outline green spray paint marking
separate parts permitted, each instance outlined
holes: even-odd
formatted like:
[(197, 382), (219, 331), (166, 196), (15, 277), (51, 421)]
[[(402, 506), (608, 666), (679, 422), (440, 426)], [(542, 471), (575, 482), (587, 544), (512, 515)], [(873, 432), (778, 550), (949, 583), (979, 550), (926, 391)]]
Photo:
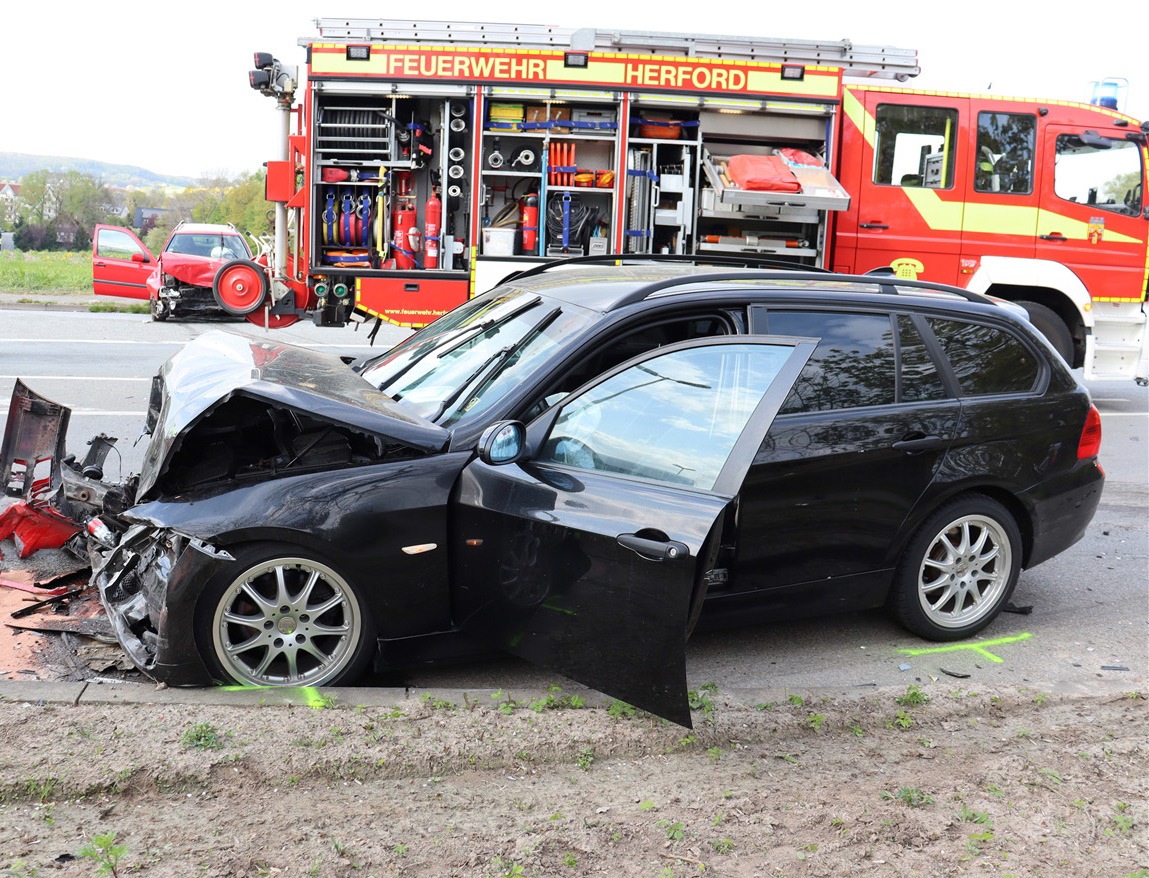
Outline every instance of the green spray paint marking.
[(944, 646), (915, 649), (898, 649), (899, 653), (910, 656), (916, 656), (956, 652), (966, 650), (972, 651), (995, 663), (1003, 663), (1004, 659), (989, 651), (986, 647), (1019, 642), (1033, 637), (1031, 632), (1025, 632), (1018, 635), (973, 643), (963, 644), (953, 644)]
[(278, 687), (233, 685), (235, 686), (220, 686), (219, 690), (228, 692), (245, 691), (272, 690), (290, 699), (297, 695), (304, 705), (316, 709), (322, 709), (330, 707), (332, 703), (332, 699), (325, 695), (317, 687)]

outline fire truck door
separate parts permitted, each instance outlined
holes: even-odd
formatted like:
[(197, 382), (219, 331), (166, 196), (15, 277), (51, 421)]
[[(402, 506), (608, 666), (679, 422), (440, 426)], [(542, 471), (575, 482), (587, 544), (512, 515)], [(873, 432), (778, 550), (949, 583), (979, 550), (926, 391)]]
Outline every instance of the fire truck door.
[(1084, 283), (1094, 298), (1141, 300), (1146, 260), (1146, 240), (1149, 235), (1149, 224), (1144, 217), (1142, 150), (1132, 141), (1105, 138), (1088, 129), (1065, 126), (1049, 126), (1044, 132), (1044, 151), (1049, 157), (1041, 185), (1036, 247), (1038, 257), (1065, 264)]
[(841, 181), (852, 195), (851, 208), (839, 219), (834, 267), (861, 273), (890, 266), (899, 276), (951, 283), (957, 282), (964, 206), (963, 187), (957, 176), (968, 140), (965, 120), (968, 101), (927, 95), (849, 89), (846, 93)]
[(1024, 112), (1007, 112), (1000, 106), (978, 105), (975, 100), (971, 105), (972, 147), (968, 153), (968, 161), (959, 171), (959, 184), (966, 193), (962, 241), (961, 286), (978, 268), (985, 256), (1032, 260), (1038, 219), (1038, 195), (1043, 162), (1038, 140), (1038, 115), (1031, 110)]

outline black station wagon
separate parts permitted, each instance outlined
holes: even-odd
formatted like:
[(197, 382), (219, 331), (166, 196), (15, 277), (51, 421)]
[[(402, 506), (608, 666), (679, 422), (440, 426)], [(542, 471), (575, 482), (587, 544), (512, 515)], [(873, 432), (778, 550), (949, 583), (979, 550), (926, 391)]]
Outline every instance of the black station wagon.
[(1020, 573), (1062, 551), (1082, 537), (1102, 494), (1099, 414), (1065, 363), (1021, 315), (999, 302), (957, 289), (885, 277), (640, 263), (549, 266), (521, 274), (459, 307), (381, 356), (352, 363), (287, 344), (216, 332), (188, 344), (156, 376), (146, 428), (151, 438), (142, 472), (121, 486), (96, 488), (73, 467), (63, 467), (64, 495), (102, 496), (104, 509), (88, 523), (95, 581), (124, 648), (145, 673), (168, 684), (317, 685), (347, 683), (366, 670), (461, 657), (495, 646), (666, 718), (688, 725), (685, 643), (695, 625), (774, 619), (780, 611), (835, 612), (886, 605), (911, 632), (936, 641), (968, 637), (986, 627), (1006, 605)]

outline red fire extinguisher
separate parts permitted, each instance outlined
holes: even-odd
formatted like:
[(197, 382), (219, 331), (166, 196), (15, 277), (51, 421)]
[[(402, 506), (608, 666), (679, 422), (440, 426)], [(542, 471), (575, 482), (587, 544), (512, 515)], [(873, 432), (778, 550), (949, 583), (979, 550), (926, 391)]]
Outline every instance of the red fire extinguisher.
[(537, 247), (538, 223), (538, 193), (530, 192), (523, 196), (520, 202), (520, 223), (522, 234), (522, 250), (524, 254), (533, 255)]
[(442, 204), (436, 192), (433, 190), (424, 207), (424, 230), (423, 234), (424, 254), (424, 267), (428, 269), (438, 268), (439, 260), (440, 228), (442, 217)]
[(418, 235), (416, 224), (417, 219), (414, 207), (408, 202), (398, 199), (395, 204), (392, 213), (393, 245), (396, 267), (402, 269), (410, 269), (415, 267), (415, 249), (411, 244), (410, 233), (414, 231)]
[(391, 219), (392, 229), (392, 241), (396, 266), (400, 269), (411, 269), (416, 267), (415, 253), (418, 249), (419, 233), (417, 227), (417, 218), (412, 196), (410, 192), (410, 173), (400, 172), (396, 174), (397, 190), (394, 200)]

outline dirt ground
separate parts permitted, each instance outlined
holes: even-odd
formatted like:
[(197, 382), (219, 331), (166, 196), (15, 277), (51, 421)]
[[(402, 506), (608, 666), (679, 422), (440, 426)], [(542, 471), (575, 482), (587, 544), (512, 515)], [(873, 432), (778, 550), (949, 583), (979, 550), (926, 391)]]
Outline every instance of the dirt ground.
[(551, 706), (503, 703), (417, 699), (387, 710), (337, 703), (306, 707), (62, 706), (11, 702), (0, 705), (0, 875), (92, 875), (102, 860), (76, 855), (85, 845), (111, 834), (122, 848), (116, 873), (163, 876), (684, 876), (700, 874), (743, 876), (1147, 876), (1149, 716), (1144, 699), (1128, 697), (1059, 699), (1032, 692), (993, 692), (934, 685), (924, 703), (901, 692), (879, 692), (857, 700), (792, 695), (777, 703), (737, 704), (720, 692), (705, 692), (693, 732), (645, 716), (614, 716), (606, 708), (572, 708), (560, 692)]
[[(751, 696), (704, 687), (697, 692), (693, 732), (600, 700), (588, 708), (566, 693), (433, 693), (391, 707), (361, 706), (318, 696), (313, 707), (120, 704), (45, 704), (0, 700), (0, 876), (410, 876), (642, 876), (943, 876), (1149, 878), (1149, 707), (1143, 693), (1068, 698), (1033, 690), (991, 690), (934, 682), (852, 698), (791, 691)], [(0, 680), (138, 680), (115, 645), (101, 642), (99, 604), (87, 595), (25, 617), (38, 626), (57, 622), (72, 632), (0, 629)], [(0, 616), (6, 621), (33, 596), (0, 587)], [(22, 574), (8, 540), (0, 573), (10, 580), (46, 578)]]

